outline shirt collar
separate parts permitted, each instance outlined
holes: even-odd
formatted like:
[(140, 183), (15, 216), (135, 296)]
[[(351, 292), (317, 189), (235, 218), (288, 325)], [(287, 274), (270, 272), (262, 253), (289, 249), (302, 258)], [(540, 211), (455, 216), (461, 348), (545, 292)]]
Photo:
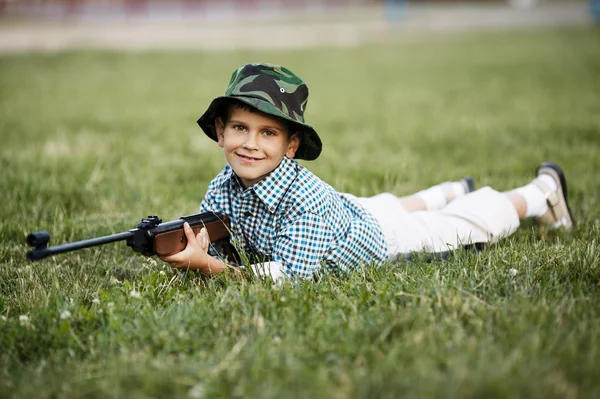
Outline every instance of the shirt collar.
[(268, 175), (261, 180), (250, 187), (265, 205), (269, 212), (274, 213), (284, 196), (295, 179), (297, 175), (298, 164), (294, 160), (284, 157), (279, 166)]

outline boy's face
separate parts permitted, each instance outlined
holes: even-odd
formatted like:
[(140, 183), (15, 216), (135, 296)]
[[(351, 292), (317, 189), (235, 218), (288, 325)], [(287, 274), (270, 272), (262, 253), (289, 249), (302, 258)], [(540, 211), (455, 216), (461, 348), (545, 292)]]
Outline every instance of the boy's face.
[(298, 135), (288, 135), (288, 127), (276, 118), (257, 111), (251, 112), (245, 109), (230, 105), (229, 112), (229, 120), (225, 122), (220, 117), (215, 121), (219, 147), (223, 148), (228, 163), (232, 168), (245, 188), (250, 186), (259, 181), (279, 166), (284, 157), (293, 158), (300, 143)]

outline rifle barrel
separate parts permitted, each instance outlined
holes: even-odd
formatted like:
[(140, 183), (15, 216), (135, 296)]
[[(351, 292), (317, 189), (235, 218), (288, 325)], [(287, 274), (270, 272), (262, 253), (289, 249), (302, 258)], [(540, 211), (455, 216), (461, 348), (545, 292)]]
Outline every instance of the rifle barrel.
[(129, 231), (101, 237), (69, 243), (59, 245), (51, 247), (38, 247), (28, 252), (27, 257), (31, 260), (39, 260), (56, 254), (73, 251), (85, 248), (93, 247), (118, 241), (126, 240), (133, 236), (133, 232)]

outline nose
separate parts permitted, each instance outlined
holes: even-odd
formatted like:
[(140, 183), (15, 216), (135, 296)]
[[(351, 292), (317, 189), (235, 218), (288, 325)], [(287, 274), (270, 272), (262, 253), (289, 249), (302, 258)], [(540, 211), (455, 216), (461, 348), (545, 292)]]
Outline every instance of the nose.
[(257, 140), (257, 135), (253, 132), (249, 132), (246, 136), (243, 146), (245, 149), (254, 150), (258, 149)]

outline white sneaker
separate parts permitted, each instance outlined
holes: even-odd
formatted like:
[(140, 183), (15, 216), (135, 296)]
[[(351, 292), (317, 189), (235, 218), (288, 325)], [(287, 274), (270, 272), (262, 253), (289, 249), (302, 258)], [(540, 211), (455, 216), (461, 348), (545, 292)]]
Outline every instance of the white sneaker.
[(556, 229), (562, 227), (568, 230), (574, 226), (574, 219), (567, 200), (567, 189), (565, 177), (561, 168), (557, 164), (546, 162), (540, 165), (536, 172), (536, 176), (546, 174), (552, 177), (556, 182), (557, 189), (553, 191), (549, 188), (547, 184), (540, 180), (536, 180), (532, 183), (539, 187), (544, 194), (549, 209), (544, 215), (534, 218), (536, 222), (548, 229)]

